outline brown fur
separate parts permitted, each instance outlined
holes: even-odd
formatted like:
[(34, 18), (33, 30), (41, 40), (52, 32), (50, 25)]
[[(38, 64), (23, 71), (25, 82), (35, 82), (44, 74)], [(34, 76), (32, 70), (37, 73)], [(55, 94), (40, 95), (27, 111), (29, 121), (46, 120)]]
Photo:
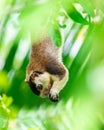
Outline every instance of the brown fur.
[(27, 72), (28, 74), (31, 70), (43, 72), (47, 71), (48, 72), (51, 74), (58, 75), (60, 75), (60, 79), (61, 78), (64, 76), (65, 72), (65, 70), (62, 64), (61, 63), (60, 61), (59, 63), (59, 59), (61, 59), (61, 57), (58, 57), (59, 50), (58, 46), (57, 48), (47, 36), (46, 38), (39, 43), (35, 43), (32, 47), (32, 50), (30, 58), (30, 62), (28, 66)]
[[(47, 96), (49, 93), (49, 98), (53, 101), (58, 101), (58, 94), (63, 87), (64, 87), (67, 80), (68, 75), (67, 74), (67, 70), (63, 64), (61, 60), (61, 48), (56, 47), (49, 37), (45, 37), (44, 39), (39, 42), (35, 43), (32, 47), (32, 51), (31, 52), (29, 66), (28, 64), (26, 75), (26, 81), (30, 86), (30, 87), (34, 93), (43, 97)], [(42, 88), (43, 89), (39, 90), (40, 86), (39, 88), (40, 85)], [(44, 86), (41, 86), (42, 85)]]

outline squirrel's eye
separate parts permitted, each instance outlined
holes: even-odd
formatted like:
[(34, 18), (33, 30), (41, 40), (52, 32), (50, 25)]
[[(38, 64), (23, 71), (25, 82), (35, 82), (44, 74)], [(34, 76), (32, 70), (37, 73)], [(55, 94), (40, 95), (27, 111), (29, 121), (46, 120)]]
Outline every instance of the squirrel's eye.
[(38, 84), (37, 88), (38, 90), (42, 90), (43, 89), (43, 85), (42, 84)]

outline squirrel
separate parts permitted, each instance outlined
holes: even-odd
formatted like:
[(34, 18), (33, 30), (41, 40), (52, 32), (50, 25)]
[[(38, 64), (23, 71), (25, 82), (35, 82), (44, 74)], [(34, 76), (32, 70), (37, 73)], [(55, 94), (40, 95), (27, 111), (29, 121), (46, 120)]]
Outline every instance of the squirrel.
[(39, 41), (33, 44), (32, 47), (30, 56), (30, 60), (26, 70), (26, 78), (25, 80), (29, 85), (32, 91), (37, 95), (38, 95), (43, 98), (44, 97), (49, 96), (49, 99), (54, 102), (57, 102), (59, 99), (59, 93), (63, 88), (67, 82), (68, 78), (68, 71), (64, 64), (62, 62), (62, 47), (64, 46), (58, 47), (53, 43), (53, 42), (49, 36), (46, 36)]

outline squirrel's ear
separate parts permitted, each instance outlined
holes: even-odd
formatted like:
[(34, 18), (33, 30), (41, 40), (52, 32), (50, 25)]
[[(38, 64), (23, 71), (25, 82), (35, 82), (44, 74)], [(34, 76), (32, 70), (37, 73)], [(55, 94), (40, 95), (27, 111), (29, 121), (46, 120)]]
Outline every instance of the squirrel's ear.
[(27, 83), (31, 82), (30, 81), (30, 77), (33, 72), (32, 70), (29, 74), (27, 73), (26, 72), (26, 77), (24, 81)]

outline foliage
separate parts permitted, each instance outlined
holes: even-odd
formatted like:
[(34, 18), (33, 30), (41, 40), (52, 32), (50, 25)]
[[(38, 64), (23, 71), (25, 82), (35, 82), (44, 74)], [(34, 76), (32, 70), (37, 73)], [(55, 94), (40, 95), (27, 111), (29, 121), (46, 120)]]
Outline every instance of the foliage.
[[(58, 1), (54, 0), (33, 0), (1, 0), (0, 3), (0, 130), (54, 130), (104, 130), (104, 83), (103, 79), (104, 75), (104, 45), (103, 41), (104, 29), (104, 1), (102, 0), (96, 1), (98, 0), (62, 0)], [(41, 38), (48, 33), (54, 42), (56, 46), (60, 47), (62, 40), (61, 30), (63, 30), (65, 42), (63, 52), (63, 62), (67, 67), (69, 71), (69, 80), (67, 84), (60, 94), (60, 101), (57, 103), (52, 103), (47, 99), (49, 98), (43, 99), (33, 94), (26, 83), (24, 82), (25, 76), (26, 67), (28, 63), (31, 43), (33, 43)]]

